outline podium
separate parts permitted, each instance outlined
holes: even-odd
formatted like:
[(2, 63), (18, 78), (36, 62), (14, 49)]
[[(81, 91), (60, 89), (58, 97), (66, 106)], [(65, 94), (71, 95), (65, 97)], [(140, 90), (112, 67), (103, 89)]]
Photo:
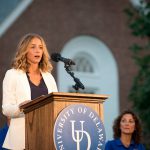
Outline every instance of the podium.
[(63, 109), (72, 104), (83, 104), (87, 106), (96, 111), (99, 116), (103, 122), (104, 117), (103, 112), (103, 103), (108, 97), (107, 95), (91, 94), (70, 93), (54, 92), (47, 95), (41, 96), (22, 106), (22, 108), (25, 114), (25, 149), (28, 150), (55, 150), (55, 148), (53, 138), (53, 130), (56, 118)]

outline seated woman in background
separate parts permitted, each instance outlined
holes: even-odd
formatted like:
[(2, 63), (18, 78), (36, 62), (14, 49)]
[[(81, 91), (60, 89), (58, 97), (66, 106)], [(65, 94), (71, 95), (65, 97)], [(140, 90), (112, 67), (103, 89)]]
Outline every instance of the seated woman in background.
[(113, 128), (114, 134), (114, 140), (110, 141), (107, 142), (105, 146), (105, 150), (145, 150), (144, 146), (141, 143), (141, 126), (140, 122), (138, 118), (132, 111), (128, 110), (126, 111), (125, 111), (119, 116), (117, 118), (114, 122)]

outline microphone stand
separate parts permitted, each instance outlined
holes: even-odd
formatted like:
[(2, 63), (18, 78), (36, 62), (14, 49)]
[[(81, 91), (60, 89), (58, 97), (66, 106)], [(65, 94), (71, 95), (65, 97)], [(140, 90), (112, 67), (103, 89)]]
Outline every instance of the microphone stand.
[(72, 66), (68, 63), (65, 63), (64, 68), (65, 66), (65, 70), (66, 70), (68, 74), (70, 74), (73, 79), (74, 79), (75, 83), (76, 84), (72, 86), (76, 91), (77, 94), (79, 89), (79, 88), (84, 89), (85, 89), (84, 85), (81, 83), (79, 79), (75, 77), (73, 71), (72, 73), (70, 67)]

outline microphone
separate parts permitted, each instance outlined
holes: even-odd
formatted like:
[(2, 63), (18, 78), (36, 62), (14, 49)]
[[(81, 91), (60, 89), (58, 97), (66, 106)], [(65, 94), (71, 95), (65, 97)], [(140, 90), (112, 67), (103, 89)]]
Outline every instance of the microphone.
[(63, 62), (66, 64), (71, 65), (75, 65), (75, 62), (73, 60), (66, 58), (62, 57), (59, 53), (52, 53), (51, 55), (51, 59), (56, 62), (62, 61)]

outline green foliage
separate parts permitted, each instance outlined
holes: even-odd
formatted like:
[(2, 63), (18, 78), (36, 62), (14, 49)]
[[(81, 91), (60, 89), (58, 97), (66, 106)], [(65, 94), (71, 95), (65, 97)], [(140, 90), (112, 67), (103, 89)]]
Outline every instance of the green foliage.
[(147, 147), (147, 149), (150, 149), (150, 140), (148, 140), (150, 135), (150, 116), (149, 118), (150, 112), (150, 3), (147, 3), (143, 8), (141, 5), (141, 8), (136, 9), (132, 7), (125, 10), (126, 15), (127, 13), (128, 19), (128, 25), (133, 35), (142, 39), (143, 39), (144, 43), (145, 44), (133, 43), (129, 49), (132, 51), (135, 62), (138, 67), (138, 71), (136, 76), (134, 79), (133, 85), (129, 95), (129, 99), (133, 102), (133, 106), (134, 110), (138, 113), (142, 121), (144, 132), (143, 130), (144, 134), (145, 143)]
[(150, 4), (147, 4), (144, 9), (143, 7), (138, 9), (131, 8), (125, 9), (125, 13), (128, 15), (129, 23), (129, 27), (131, 28), (132, 32), (132, 33), (134, 36), (145, 37), (150, 37), (150, 25), (149, 27), (150, 23)]

